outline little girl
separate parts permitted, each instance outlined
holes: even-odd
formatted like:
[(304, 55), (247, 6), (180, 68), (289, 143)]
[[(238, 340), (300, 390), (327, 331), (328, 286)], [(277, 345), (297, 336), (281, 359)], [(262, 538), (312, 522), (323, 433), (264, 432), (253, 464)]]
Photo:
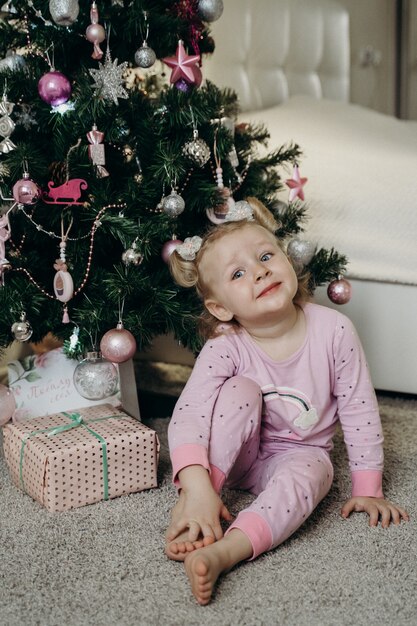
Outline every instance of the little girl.
[[(218, 576), (241, 561), (254, 558), (282, 543), (303, 523), (328, 492), (332, 484), (333, 470), (329, 455), (337, 422), (341, 423), (348, 452), (352, 479), (352, 496), (342, 507), (341, 513), (346, 519), (352, 511), (366, 511), (371, 526), (397, 524), (409, 517), (404, 509), (384, 499), (382, 491), (383, 438), (377, 404), (362, 348), (352, 323), (344, 315), (329, 308), (307, 302), (306, 279), (299, 279), (274, 234), (278, 226), (270, 212), (257, 199), (249, 198), (236, 212), (230, 211), (224, 224), (214, 227), (204, 238), (190, 237), (171, 254), (170, 265), (174, 280), (185, 288), (195, 286), (204, 303), (205, 310), (200, 319), (200, 330), (207, 341), (197, 359), (190, 378), (177, 403), (169, 427), (169, 441), (174, 480), (180, 492), (166, 536), (166, 553), (170, 558), (184, 562), (193, 593), (200, 604), (208, 604)], [(233, 520), (220, 495), (223, 485), (250, 491), (257, 498)], [(224, 534), (221, 525), (222, 519), (232, 523)]]

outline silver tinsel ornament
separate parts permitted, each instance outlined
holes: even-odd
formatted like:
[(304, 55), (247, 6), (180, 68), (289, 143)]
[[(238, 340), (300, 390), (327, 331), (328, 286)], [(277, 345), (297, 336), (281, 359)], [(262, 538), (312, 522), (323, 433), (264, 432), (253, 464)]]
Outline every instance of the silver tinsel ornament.
[(136, 64), (142, 68), (149, 68), (155, 63), (156, 59), (156, 55), (153, 49), (149, 47), (146, 41), (144, 41), (141, 47), (136, 51), (134, 56)]
[(11, 331), (14, 337), (17, 341), (24, 342), (29, 340), (33, 333), (33, 330), (30, 324), (26, 319), (26, 314), (22, 311), (19, 321), (12, 324)]
[(183, 146), (182, 151), (183, 155), (190, 159), (192, 162), (200, 167), (202, 167), (207, 163), (210, 158), (210, 151), (209, 147), (205, 141), (198, 136), (198, 130), (194, 129), (193, 132), (193, 139), (189, 141)]
[(170, 217), (176, 217), (182, 213), (185, 207), (185, 203), (183, 198), (177, 193), (175, 189), (172, 189), (170, 194), (164, 198), (162, 207), (164, 212)]
[(49, 10), (52, 18), (55, 23), (60, 26), (71, 26), (77, 19), (79, 12), (79, 7), (78, 0), (50, 0), (49, 5)]
[(198, 11), (199, 15), (203, 21), (212, 22), (217, 20), (222, 16), (224, 6), (222, 0), (199, 0), (198, 5)]

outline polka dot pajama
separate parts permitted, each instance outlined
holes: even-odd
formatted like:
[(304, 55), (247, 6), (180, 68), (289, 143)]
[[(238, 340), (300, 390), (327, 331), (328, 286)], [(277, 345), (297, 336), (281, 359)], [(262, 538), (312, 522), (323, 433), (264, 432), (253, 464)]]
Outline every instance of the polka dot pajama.
[(217, 491), (224, 485), (249, 491), (257, 496), (250, 506), (241, 511), (227, 532), (237, 527), (246, 534), (252, 543), (254, 558), (265, 551), (274, 548), (284, 541), (300, 526), (329, 491), (333, 476), (333, 470), (327, 452), (317, 447), (294, 445), (289, 450), (263, 446), (260, 450), (260, 432), (262, 412), (262, 394), (258, 385), (246, 377), (233, 377), (226, 382), (221, 390), (214, 409), (209, 450), (209, 459), (213, 484)]

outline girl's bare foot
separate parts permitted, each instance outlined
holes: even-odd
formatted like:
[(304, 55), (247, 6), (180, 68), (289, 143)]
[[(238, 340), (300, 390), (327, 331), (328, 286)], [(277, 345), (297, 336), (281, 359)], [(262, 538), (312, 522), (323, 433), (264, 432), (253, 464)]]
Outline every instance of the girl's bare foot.
[(211, 598), (215, 584), (220, 574), (229, 570), (240, 561), (245, 560), (251, 557), (253, 552), (251, 543), (246, 535), (238, 529), (234, 529), (222, 539), (202, 548), (186, 553), (184, 560), (185, 569), (191, 585), (191, 589), (198, 603), (202, 605), (208, 604)]
[(182, 533), (172, 541), (166, 543), (165, 552), (170, 559), (183, 562), (188, 554), (196, 550), (214, 543), (215, 539), (211, 536), (203, 537), (195, 541), (190, 541), (188, 538), (188, 531)]

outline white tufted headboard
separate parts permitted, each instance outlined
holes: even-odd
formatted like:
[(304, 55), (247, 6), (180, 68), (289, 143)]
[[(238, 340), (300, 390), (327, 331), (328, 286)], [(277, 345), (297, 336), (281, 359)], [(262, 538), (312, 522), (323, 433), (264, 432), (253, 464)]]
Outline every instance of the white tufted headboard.
[(307, 94), (315, 97), (349, 101), (349, 15), (345, 8), (331, 0), (224, 0), (224, 12), (220, 19), (212, 24), (212, 32), (216, 46), (214, 54), (203, 60), (203, 75), (220, 87), (230, 87), (238, 93), (242, 111), (265, 109), (281, 103), (293, 95)]

